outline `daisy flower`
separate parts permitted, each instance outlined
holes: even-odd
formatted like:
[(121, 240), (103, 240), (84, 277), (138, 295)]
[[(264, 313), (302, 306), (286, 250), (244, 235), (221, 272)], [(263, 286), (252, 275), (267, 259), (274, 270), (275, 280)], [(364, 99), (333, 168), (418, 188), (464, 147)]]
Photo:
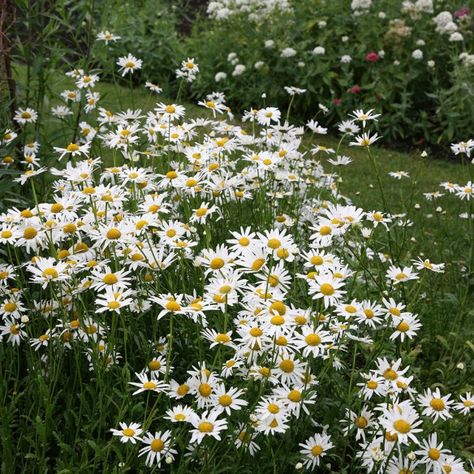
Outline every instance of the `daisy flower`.
[(115, 42), (121, 39), (121, 37), (110, 32), (111, 31), (106, 30), (98, 33), (96, 39), (99, 41), (104, 41), (107, 46), (110, 42)]
[(19, 123), (19, 124), (24, 125), (28, 123), (35, 123), (38, 117), (38, 113), (33, 109), (28, 107), (29, 108), (21, 108), (16, 111), (14, 116), (14, 120)]
[(418, 273), (414, 272), (413, 267), (407, 267), (399, 268), (401, 267), (396, 267), (392, 265), (389, 268), (386, 273), (387, 279), (392, 280), (395, 285), (410, 280), (418, 279)]
[(120, 66), (119, 70), (124, 77), (128, 72), (133, 74), (136, 70), (141, 69), (143, 61), (130, 54), (126, 55), (128, 56), (120, 57), (116, 64)]
[(155, 465), (160, 468), (163, 457), (170, 457), (172, 461), (177, 453), (177, 451), (172, 448), (172, 432), (168, 430), (164, 432), (146, 433), (141, 439), (141, 441), (145, 446), (139, 450), (139, 456), (146, 455), (145, 463), (148, 467), (152, 467)]
[(232, 410), (240, 410), (244, 407), (248, 405), (248, 402), (242, 398), (241, 398), (244, 393), (244, 391), (240, 389), (233, 387), (226, 391), (224, 384), (218, 384), (214, 392), (213, 396), (216, 405), (214, 409), (217, 412), (224, 412), (228, 415), (230, 415)]
[(467, 416), (470, 412), (474, 411), (474, 395), (472, 395), (470, 391), (465, 393), (467, 394), (459, 396), (461, 401), (456, 403), (454, 407), (457, 411)]
[(401, 444), (408, 444), (411, 440), (418, 444), (418, 440), (416, 434), (422, 431), (422, 429), (417, 427), (423, 422), (419, 418), (418, 414), (413, 407), (411, 400), (406, 400), (397, 404), (381, 407), (381, 416), (379, 420), (380, 424), (392, 435), (397, 435), (398, 442)]
[(433, 391), (428, 388), (423, 394), (419, 396), (419, 400), (420, 404), (424, 407), (422, 414), (431, 417), (435, 423), (439, 419), (445, 420), (452, 417), (449, 411), (452, 406), (454, 402), (450, 398), (449, 394), (443, 397), (440, 392), (439, 388), (437, 388)]
[(172, 422), (173, 423), (181, 423), (185, 422), (190, 423), (194, 420), (196, 420), (197, 416), (193, 409), (185, 405), (177, 405), (172, 408), (167, 410), (165, 415), (163, 418)]
[(304, 456), (303, 465), (307, 468), (311, 470), (320, 465), (322, 458), (327, 455), (327, 451), (334, 447), (329, 435), (325, 433), (320, 434), (316, 434), (308, 439), (307, 439), (305, 443), (298, 443), (301, 448), (300, 453)]
[(371, 109), (366, 112), (365, 112), (361, 109), (356, 109), (356, 110), (352, 112), (351, 116), (355, 122), (356, 121), (362, 123), (363, 128), (365, 128), (366, 122), (372, 120), (377, 121), (377, 118), (382, 114), (375, 114), (373, 113), (373, 109)]
[(216, 411), (205, 411), (203, 414), (194, 416), (191, 421), (194, 428), (191, 432), (191, 436), (190, 443), (200, 444), (205, 437), (209, 436), (214, 438), (219, 441), (221, 440), (221, 432), (227, 429), (227, 420), (218, 419), (220, 412)]
[(129, 384), (139, 388), (132, 395), (136, 395), (145, 391), (152, 391), (157, 393), (162, 392), (168, 390), (168, 384), (162, 382), (155, 379), (149, 379), (146, 373), (135, 373), (140, 382), (129, 382)]
[(368, 133), (363, 133), (362, 135), (358, 136), (356, 136), (354, 140), (349, 143), (350, 146), (369, 147), (379, 139), (382, 138), (376, 134), (378, 133), (374, 133), (372, 136)]
[(141, 435), (143, 431), (139, 423), (133, 423), (127, 424), (123, 422), (119, 422), (120, 430), (114, 429), (110, 430), (114, 436), (120, 437), (120, 441), (123, 443), (129, 443), (136, 444), (137, 441), (141, 441), (140, 435)]
[(346, 292), (341, 289), (343, 286), (343, 282), (336, 280), (332, 274), (328, 274), (326, 275), (316, 276), (314, 280), (309, 282), (309, 293), (313, 299), (323, 299), (324, 306), (327, 308), (338, 303), (338, 301)]
[(42, 289), (46, 288), (48, 284), (60, 281), (65, 281), (68, 277), (65, 271), (68, 267), (67, 263), (57, 262), (53, 257), (46, 258), (38, 257), (33, 264), (28, 266), (27, 269), (33, 274), (32, 281), (34, 283), (38, 283), (42, 284)]

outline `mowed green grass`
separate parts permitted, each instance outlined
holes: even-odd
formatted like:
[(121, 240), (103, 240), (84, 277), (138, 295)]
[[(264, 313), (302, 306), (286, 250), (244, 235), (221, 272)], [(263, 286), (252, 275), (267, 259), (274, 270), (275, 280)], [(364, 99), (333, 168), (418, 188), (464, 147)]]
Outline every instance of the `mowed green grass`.
[[(467, 203), (447, 193), (439, 187), (440, 182), (448, 181), (463, 184), (469, 180), (468, 172), (461, 165), (459, 157), (443, 160), (421, 156), (422, 149), (409, 153), (401, 153), (383, 148), (383, 136), (371, 150), (376, 161), (390, 213), (404, 214), (413, 224), (404, 234), (404, 245), (400, 248), (399, 265), (410, 265), (412, 259), (419, 257), (429, 258), (433, 263), (446, 263), (446, 272), (442, 275), (430, 275), (432, 284), (435, 290), (434, 297), (423, 299), (416, 306), (416, 311), (420, 314), (424, 327), (417, 351), (413, 353), (414, 358), (423, 358), (423, 367), (427, 372), (440, 371), (436, 378), (446, 387), (455, 386), (462, 371), (472, 369), (473, 346), (470, 341), (474, 328), (474, 298), (473, 285), (466, 272), (470, 241), (468, 220), (458, 218), (460, 214), (468, 209)], [(373, 167), (365, 150), (343, 144), (338, 153), (351, 157), (353, 161), (347, 166), (334, 167), (326, 161), (330, 156), (322, 152), (311, 159), (320, 160), (327, 172), (337, 173), (340, 177), (340, 191), (351, 199), (352, 203), (367, 211), (384, 210)], [(142, 86), (132, 90), (128, 87), (100, 81), (95, 90), (101, 94), (99, 106), (118, 112), (131, 108), (140, 108), (144, 114), (154, 108), (157, 102), (171, 103), (176, 101), (164, 93), (159, 95), (150, 92)], [(42, 137), (54, 137), (50, 144), (57, 146), (66, 146), (72, 137), (61, 133), (62, 128), (57, 119), (48, 114), (50, 107), (62, 103), (58, 96), (62, 90), (75, 88), (73, 81), (60, 74), (52, 74), (48, 86), (58, 98), (45, 105), (45, 126)], [(340, 140), (334, 135), (305, 136), (305, 144), (312, 147), (317, 144), (336, 149)], [(185, 103), (187, 119), (213, 114), (190, 102)], [(428, 201), (422, 194), (439, 190), (446, 195), (434, 201)], [(410, 177), (398, 180), (388, 176), (389, 171), (402, 171), (409, 172)], [(25, 77), (24, 68), (17, 68), (17, 77), (20, 86)], [(377, 250), (384, 253), (390, 252), (382, 244)], [(401, 230), (397, 229), (395, 238), (399, 241)], [(460, 363), (464, 364), (464, 369), (456, 368)], [(89, 116), (85, 115), (80, 119), (87, 121)], [(237, 121), (240, 112), (235, 111)]]

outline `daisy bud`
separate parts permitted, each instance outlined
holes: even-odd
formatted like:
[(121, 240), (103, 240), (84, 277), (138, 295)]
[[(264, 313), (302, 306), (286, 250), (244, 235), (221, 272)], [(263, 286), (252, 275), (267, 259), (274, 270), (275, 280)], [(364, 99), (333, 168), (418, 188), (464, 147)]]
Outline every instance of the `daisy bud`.
[(298, 470), (302, 469), (303, 468), (303, 464), (300, 462), (299, 462), (295, 465), (295, 469)]
[(24, 314), (21, 318), (21, 322), (25, 324), (27, 324), (29, 321), (29, 317), (25, 315)]
[(256, 415), (252, 414), (250, 416), (250, 421), (253, 422), (253, 423), (258, 421), (258, 417)]
[(460, 362), (461, 363), (458, 363), (456, 367), (461, 370), (464, 370), (465, 366), (464, 363)]
[(171, 464), (173, 462), (173, 458), (171, 456), (167, 456), (165, 459), (166, 464)]
[(409, 460), (414, 461), (416, 458), (416, 454), (413, 452), (411, 452), (407, 454), (408, 459), (411, 459)]
[(436, 212), (441, 213), (442, 211), (442, 209), (439, 205), (436, 209)]
[(421, 208), (420, 204), (417, 203), (414, 205), (415, 209), (420, 209)]

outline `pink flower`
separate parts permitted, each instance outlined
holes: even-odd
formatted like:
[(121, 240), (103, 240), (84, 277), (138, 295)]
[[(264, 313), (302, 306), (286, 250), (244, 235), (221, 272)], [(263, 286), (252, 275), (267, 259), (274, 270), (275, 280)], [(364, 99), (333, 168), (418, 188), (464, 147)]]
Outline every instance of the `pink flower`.
[(360, 93), (362, 90), (362, 89), (359, 85), (355, 85), (350, 88), (349, 88), (347, 92), (354, 94)]
[(339, 98), (335, 98), (332, 100), (332, 104), (336, 106), (340, 106), (342, 102), (343, 101)]
[(366, 61), (371, 62), (377, 62), (380, 58), (380, 57), (376, 52), (372, 51), (368, 53), (367, 53), (366, 57)]
[(465, 6), (464, 6), (455, 11), (453, 15), (453, 16), (459, 18), (470, 15), (470, 11), (469, 7)]

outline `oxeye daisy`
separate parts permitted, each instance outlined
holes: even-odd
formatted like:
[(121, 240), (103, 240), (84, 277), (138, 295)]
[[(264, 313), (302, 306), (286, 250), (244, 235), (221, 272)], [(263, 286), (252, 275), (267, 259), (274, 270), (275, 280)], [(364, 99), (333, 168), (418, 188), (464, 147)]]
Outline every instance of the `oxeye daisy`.
[(110, 42), (115, 42), (121, 39), (121, 37), (112, 33), (107, 30), (105, 30), (98, 33), (96, 39), (99, 41), (104, 41), (107, 46)]
[(452, 417), (450, 410), (453, 404), (453, 400), (450, 400), (450, 395), (442, 396), (438, 387), (434, 391), (427, 389), (423, 394), (419, 396), (419, 400), (420, 404), (424, 407), (423, 411), (423, 415), (431, 417), (435, 422), (440, 419), (445, 420)]
[(392, 324), (395, 330), (391, 335), (389, 339), (393, 340), (399, 337), (402, 342), (406, 339), (404, 338), (412, 339), (417, 333), (421, 327), (421, 324), (416, 316), (409, 313), (403, 313), (399, 318), (395, 318), (392, 320)]
[(258, 433), (254, 432), (251, 427), (241, 423), (237, 428), (235, 432), (235, 439), (234, 441), (237, 449), (243, 449), (249, 452), (250, 455), (253, 456), (260, 450), (260, 446), (254, 441), (255, 438)]
[(169, 385), (154, 378), (149, 379), (146, 373), (136, 373), (136, 375), (140, 382), (129, 382), (129, 384), (139, 388), (132, 394), (135, 395), (147, 391), (152, 391), (157, 393), (166, 391)]
[(159, 103), (155, 109), (156, 113), (161, 115), (165, 120), (173, 121), (183, 116), (185, 112), (185, 108), (183, 106), (175, 104), (171, 104), (167, 105), (163, 103)]
[(28, 336), (24, 328), (26, 326), (13, 319), (12, 320), (5, 318), (0, 326), (0, 337), (6, 337), (9, 344), (15, 345), (19, 345), (22, 339)]
[(38, 113), (33, 109), (28, 107), (26, 108), (21, 108), (16, 111), (14, 116), (14, 120), (19, 123), (19, 124), (24, 125), (28, 123), (35, 123), (38, 117)]
[(256, 115), (257, 120), (260, 125), (269, 126), (273, 122), (279, 122), (281, 115), (280, 110), (274, 107), (267, 107), (259, 110)]
[(449, 454), (449, 451), (447, 449), (443, 449), (443, 442), (438, 442), (438, 438), (436, 433), (432, 433), (428, 438), (421, 441), (419, 445), (420, 449), (414, 453), (420, 457), (420, 463), (425, 465), (427, 470), (431, 468), (434, 472), (439, 466), (438, 462), (443, 455)]
[(164, 419), (171, 421), (173, 423), (183, 423), (185, 422), (190, 423), (197, 418), (197, 416), (193, 409), (185, 405), (177, 405), (172, 408), (166, 411)]
[(145, 464), (149, 467), (155, 466), (160, 467), (163, 457), (170, 458), (173, 460), (178, 451), (172, 448), (172, 432), (168, 430), (164, 432), (146, 433), (141, 439), (141, 441), (145, 446), (140, 449), (139, 456), (147, 455), (146, 456)]
[(369, 147), (379, 139), (382, 138), (376, 134), (378, 133), (374, 133), (372, 136), (368, 133), (363, 133), (362, 135), (354, 137), (354, 141), (353, 141), (349, 143), (350, 146)]
[(228, 415), (230, 415), (232, 410), (240, 410), (244, 407), (248, 405), (248, 402), (242, 398), (241, 398), (244, 393), (244, 391), (240, 389), (233, 387), (228, 390), (225, 388), (224, 384), (218, 384), (215, 390), (213, 397), (215, 401), (215, 405), (214, 410), (218, 412), (224, 412)]
[(120, 441), (123, 443), (129, 443), (136, 444), (137, 441), (141, 441), (140, 435), (141, 435), (143, 431), (139, 423), (131, 423), (129, 424), (122, 422), (119, 423), (120, 428), (119, 430), (115, 429), (110, 430), (114, 436), (120, 437)]
[(335, 279), (333, 275), (323, 275), (319, 276), (316, 276), (314, 280), (309, 282), (309, 294), (312, 295), (313, 299), (323, 299), (324, 306), (327, 308), (338, 303), (338, 300), (347, 292), (341, 289), (343, 287), (343, 283)]
[(373, 113), (373, 109), (371, 109), (366, 112), (365, 112), (361, 109), (356, 109), (351, 115), (354, 121), (361, 122), (364, 129), (367, 121), (371, 121), (372, 120), (377, 121), (377, 118), (381, 115), (379, 114), (375, 114)]
[(33, 282), (42, 284), (42, 288), (46, 288), (48, 284), (67, 280), (68, 276), (66, 272), (68, 265), (62, 262), (57, 262), (53, 257), (45, 258), (40, 257), (35, 260), (34, 264), (28, 266), (27, 268), (33, 275), (32, 280)]
[(329, 332), (324, 330), (319, 327), (315, 329), (308, 326), (302, 327), (302, 333), (295, 333), (295, 345), (306, 358), (310, 355), (314, 357), (318, 357), (325, 353), (328, 344), (332, 344), (334, 341), (333, 337)]
[(391, 280), (395, 286), (396, 285), (410, 280), (418, 279), (418, 274), (414, 271), (412, 267), (407, 267), (399, 268), (401, 267), (390, 266), (386, 273), (387, 279)]
[(455, 409), (459, 412), (467, 416), (470, 412), (474, 411), (474, 395), (471, 394), (471, 392), (466, 392), (465, 394), (460, 396), (460, 402), (457, 402), (454, 406)]
[(192, 418), (191, 422), (194, 428), (191, 432), (191, 438), (190, 442), (200, 444), (204, 438), (209, 436), (214, 438), (219, 441), (221, 438), (221, 432), (227, 429), (227, 421), (219, 418), (220, 413), (216, 411), (206, 411), (200, 415), (196, 415)]
[(368, 374), (362, 374), (362, 376), (365, 380), (364, 382), (356, 384), (360, 387), (359, 395), (363, 396), (364, 400), (370, 400), (374, 395), (382, 397), (386, 394), (387, 390), (386, 391), (385, 379), (381, 376), (373, 372)]
[(327, 451), (334, 447), (329, 435), (325, 433), (317, 434), (307, 439), (305, 443), (298, 443), (301, 448), (300, 452), (304, 457), (303, 464), (309, 469), (313, 469), (321, 464), (321, 459), (327, 455)]
[(96, 312), (97, 313), (108, 311), (119, 313), (125, 308), (133, 304), (133, 292), (130, 290), (123, 290), (106, 287), (105, 289), (105, 293), (97, 297), (96, 302), (97, 307)]
[(133, 73), (137, 70), (142, 68), (143, 61), (130, 54), (126, 55), (128, 56), (120, 57), (117, 61), (117, 65), (120, 66), (119, 70), (124, 77), (127, 73)]
[(406, 401), (380, 408), (381, 414), (380, 423), (391, 435), (397, 435), (398, 442), (401, 444), (408, 444), (411, 440), (418, 444), (418, 440), (416, 434), (423, 430), (418, 426), (423, 422), (419, 418), (418, 414), (413, 407), (411, 400), (406, 400)]
[(366, 438), (366, 433), (370, 433), (370, 432), (374, 425), (373, 414), (367, 407), (363, 407), (361, 411), (357, 413), (347, 409), (345, 417), (341, 422), (345, 424), (344, 433), (345, 435), (349, 435), (355, 428), (356, 432), (355, 438), (357, 442), (360, 438), (364, 443)]

